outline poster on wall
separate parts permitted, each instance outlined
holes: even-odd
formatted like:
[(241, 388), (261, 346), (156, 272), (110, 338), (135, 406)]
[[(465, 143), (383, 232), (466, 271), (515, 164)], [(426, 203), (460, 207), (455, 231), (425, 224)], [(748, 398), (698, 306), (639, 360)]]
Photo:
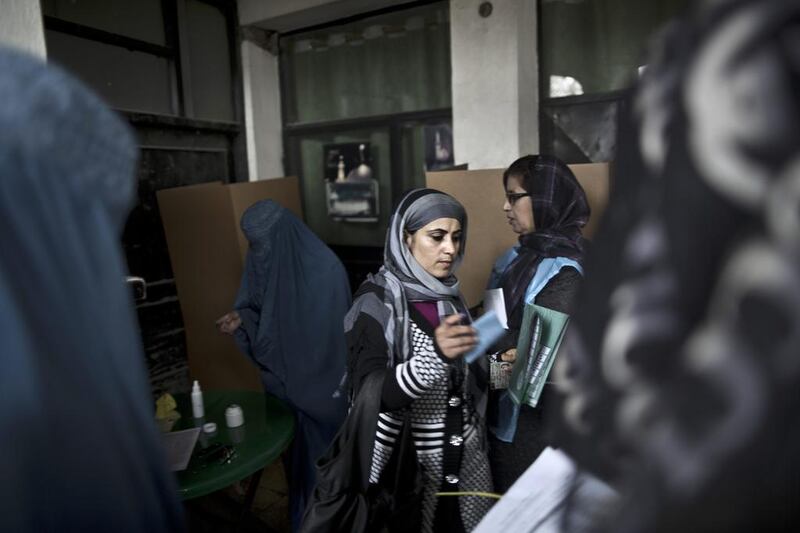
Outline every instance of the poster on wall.
[(324, 170), (328, 216), (334, 220), (353, 222), (377, 222), (379, 211), (378, 183), (375, 178), (370, 159), (370, 146), (368, 142), (348, 143), (328, 144), (323, 147), (324, 159)]
[(447, 123), (428, 125), (424, 126), (425, 171), (432, 171), (446, 169), (450, 169), (454, 164), (452, 130), (451, 125)]

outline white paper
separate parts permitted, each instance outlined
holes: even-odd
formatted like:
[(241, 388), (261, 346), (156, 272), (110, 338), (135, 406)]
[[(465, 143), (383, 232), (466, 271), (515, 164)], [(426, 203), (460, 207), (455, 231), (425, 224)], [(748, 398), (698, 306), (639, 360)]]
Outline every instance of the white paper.
[(505, 331), (498, 319), (495, 311), (489, 311), (476, 320), (472, 325), (477, 330), (478, 336), (478, 343), (475, 348), (465, 355), (465, 360), (470, 364), (480, 356), (485, 354), (489, 347), (503, 335)]
[(495, 312), (500, 323), (504, 329), (508, 329), (507, 320), (506, 309), (502, 287), (497, 289), (490, 289), (485, 292), (484, 301), (483, 305), (485, 312), (493, 311)]
[(548, 447), (492, 508), (475, 529), (473, 533), (493, 533), (511, 531), (518, 533), (560, 533), (566, 499), (571, 489), (575, 489), (575, 495), (570, 507), (572, 512), (570, 516), (571, 531), (587, 531), (595, 519), (612, 508), (617, 496), (616, 492), (603, 482), (584, 472), (578, 474), (574, 462), (562, 452)]
[(192, 428), (190, 429), (162, 434), (168, 462), (172, 471), (178, 471), (186, 469), (190, 459), (201, 428)]

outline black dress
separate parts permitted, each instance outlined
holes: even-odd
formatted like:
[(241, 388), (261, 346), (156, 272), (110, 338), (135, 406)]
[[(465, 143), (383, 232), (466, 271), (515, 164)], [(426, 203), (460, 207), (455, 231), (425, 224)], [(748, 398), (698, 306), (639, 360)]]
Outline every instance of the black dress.
[[(517, 427), (513, 442), (509, 443), (499, 440), (489, 431), (489, 457), (495, 491), (503, 494), (531, 464), (547, 446), (557, 447), (559, 443), (555, 442), (554, 435), (557, 424), (557, 416), (561, 398), (552, 385), (546, 385), (536, 409), (526, 405), (521, 406)], [(582, 278), (578, 271), (571, 267), (565, 267), (545, 285), (534, 300), (535, 304), (568, 314), (572, 312), (572, 303)], [(489, 402), (496, 401), (496, 393), (491, 393)]]

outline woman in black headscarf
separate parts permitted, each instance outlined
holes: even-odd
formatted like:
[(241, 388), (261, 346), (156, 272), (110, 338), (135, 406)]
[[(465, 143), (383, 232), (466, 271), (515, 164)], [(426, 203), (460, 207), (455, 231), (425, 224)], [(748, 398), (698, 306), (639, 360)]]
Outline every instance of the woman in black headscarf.
[(296, 424), (295, 435), (286, 461), (293, 531), (298, 528), (315, 480), (314, 462), (323, 454), (345, 417), (347, 401), (338, 389), (345, 371), (346, 357), (342, 321), (350, 303), (350, 287), (344, 267), (332, 251), (304, 224), (288, 210), (271, 200), (262, 200), (246, 210), (241, 219), (241, 229), (250, 243), (239, 292), (232, 311), (217, 322), (223, 332), (232, 333), (241, 351), (257, 364), (266, 391), (287, 403), (293, 409)]
[(463, 206), (449, 195), (430, 189), (411, 191), (403, 198), (392, 218), (387, 232), (383, 267), (360, 287), (345, 321), (352, 383), (356, 396), (366, 379), (377, 374), (383, 376), (377, 427), (366, 428), (374, 437), (374, 446), (368, 459), (370, 485), (376, 487), (387, 483), (387, 471), (394, 455), (399, 454), (405, 430), (411, 431), (416, 463), (400, 465), (410, 470), (420, 464), (423, 474), (421, 508), (410, 509), (402, 518), (413, 524), (415, 514), (419, 520), (412, 530), (456, 532), (473, 529), (488, 509), (491, 502), (480, 496), (436, 497), (439, 491), (489, 491), (492, 485), (483, 437), (483, 423), (485, 370), (480, 364), (467, 365), (462, 356), (475, 346), (476, 341), (474, 328), (460, 323), (469, 317), (453, 272), (462, 261), (466, 239), (467, 217)]
[[(570, 315), (572, 300), (580, 283), (585, 242), (580, 231), (588, 219), (590, 212), (584, 191), (569, 168), (556, 157), (545, 155), (528, 155), (517, 160), (504, 172), (503, 183), (506, 193), (506, 201), (503, 208), (513, 231), (519, 235), (519, 244), (504, 254), (495, 264), (488, 288), (502, 288), (508, 319), (508, 334), (494, 346), (494, 365), (500, 360), (513, 363), (525, 305), (532, 303)], [(490, 433), (490, 456), (496, 489), (504, 493), (545, 448), (545, 426), (542, 414), (546, 408), (548, 396), (553, 396), (547, 385), (537, 408), (514, 405), (507, 391), (493, 392), (490, 397), (489, 423)]]

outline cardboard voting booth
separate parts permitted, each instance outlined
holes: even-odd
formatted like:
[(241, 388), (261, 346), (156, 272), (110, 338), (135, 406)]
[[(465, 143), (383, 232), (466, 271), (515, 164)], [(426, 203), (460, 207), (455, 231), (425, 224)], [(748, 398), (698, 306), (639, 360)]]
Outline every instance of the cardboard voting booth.
[(261, 390), (261, 383), (255, 365), (239, 352), (232, 338), (216, 331), (215, 320), (232, 309), (240, 281), (248, 246), (247, 240), (239, 228), (239, 222), (245, 210), (260, 199), (273, 199), (302, 219), (302, 212), (298, 180), (295, 176), (276, 179), (234, 184), (211, 183), (161, 190), (156, 194), (164, 228), (185, 328), (189, 370), (192, 378), (200, 381), (204, 389), (246, 389)]
[(578, 164), (568, 165), (573, 172), (586, 193), (588, 202), (591, 209), (591, 216), (584, 229), (583, 233), (585, 238), (592, 239), (597, 229), (608, 202), (610, 187), (610, 167), (609, 163), (590, 163), (588, 164)]
[(426, 174), (427, 186), (448, 193), (464, 205), (468, 218), (468, 230), (464, 260), (456, 273), (460, 283), (461, 291), (469, 306), (473, 307), (482, 301), (488, 278), (495, 260), (507, 249), (517, 243), (517, 236), (512, 232), (502, 209), (505, 199), (502, 184), (502, 169), (433, 172)]
[[(430, 172), (426, 174), (427, 186), (450, 194), (463, 204), (468, 214), (468, 233), (465, 259), (457, 273), (461, 286), (461, 291), (470, 307), (477, 305), (482, 300), (491, 269), (496, 259), (506, 250), (517, 243), (517, 235), (512, 232), (503, 211), (505, 199), (502, 184), (503, 169), (488, 169), (486, 170)], [(589, 238), (593, 236), (608, 200), (610, 172), (608, 163), (569, 165), (586, 192), (592, 214), (584, 230), (584, 236)]]

